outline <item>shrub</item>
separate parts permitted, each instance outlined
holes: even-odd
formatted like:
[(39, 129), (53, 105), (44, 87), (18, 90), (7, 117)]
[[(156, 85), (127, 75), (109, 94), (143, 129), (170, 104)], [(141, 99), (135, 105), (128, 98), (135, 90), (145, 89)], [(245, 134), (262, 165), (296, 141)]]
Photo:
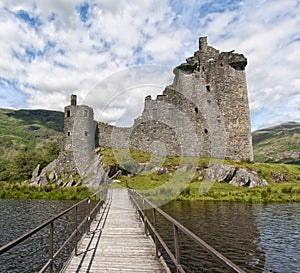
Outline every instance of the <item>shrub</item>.
[(266, 199), (268, 195), (268, 191), (267, 190), (263, 190), (261, 193), (261, 197), (264, 199)]
[(286, 193), (287, 194), (292, 192), (293, 187), (292, 186), (289, 186), (282, 188), (282, 193)]

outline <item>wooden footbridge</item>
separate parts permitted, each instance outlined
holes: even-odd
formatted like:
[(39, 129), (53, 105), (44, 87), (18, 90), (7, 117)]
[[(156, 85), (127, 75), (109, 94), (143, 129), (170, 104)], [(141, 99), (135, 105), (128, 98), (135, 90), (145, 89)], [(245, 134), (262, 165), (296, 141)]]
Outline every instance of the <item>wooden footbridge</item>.
[[(87, 199), (83, 200), (34, 229), (6, 245), (0, 248), (0, 255), (4, 254), (14, 247), (23, 242), (45, 228), (49, 228), (49, 257), (44, 265), (38, 272), (84, 273), (117, 272), (187, 272), (185, 266), (181, 262), (181, 256), (179, 232), (185, 235), (197, 246), (209, 253), (217, 263), (221, 263), (228, 270), (225, 272), (245, 272), (171, 217), (135, 191), (127, 189), (115, 189), (111, 190), (103, 189)], [(55, 237), (54, 222), (69, 213), (73, 214), (75, 228), (63, 243)], [(172, 227), (172, 247), (168, 246), (158, 231), (158, 216), (168, 222)], [(67, 262), (61, 266), (57, 266), (58, 261), (64, 250), (69, 244), (73, 245), (73, 251)], [(79, 220), (80, 205), (85, 207), (86, 215), (83, 219)], [(199, 268), (196, 272), (205, 272), (204, 268)], [(171, 270), (167, 266), (163, 256), (165, 257)]]
[(104, 209), (104, 217), (95, 221), (92, 223), (90, 233), (83, 240), (78, 251), (78, 255), (74, 255), (64, 272), (66, 273), (83, 272), (137, 272), (165, 272), (168, 270), (155, 255), (155, 245), (145, 233), (142, 223), (138, 218), (133, 206), (129, 198), (127, 190), (117, 189), (112, 191), (112, 196), (108, 198), (108, 201)]

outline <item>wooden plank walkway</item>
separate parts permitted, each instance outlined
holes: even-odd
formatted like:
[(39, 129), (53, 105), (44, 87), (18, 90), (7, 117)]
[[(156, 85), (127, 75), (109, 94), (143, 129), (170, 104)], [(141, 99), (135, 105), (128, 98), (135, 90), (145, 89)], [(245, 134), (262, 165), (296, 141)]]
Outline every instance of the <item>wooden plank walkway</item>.
[(139, 272), (155, 272), (159, 273), (164, 272), (170, 272), (162, 264), (159, 259), (155, 257), (155, 248), (154, 244), (149, 237), (145, 235), (144, 228), (130, 201), (128, 193), (126, 189), (114, 189), (112, 192), (112, 197), (108, 200), (102, 217), (98, 216), (91, 226), (91, 233), (84, 238), (78, 250), (79, 256), (73, 256), (64, 273), (78, 273), (87, 272), (91, 273), (112, 272), (128, 272), (132, 273)]

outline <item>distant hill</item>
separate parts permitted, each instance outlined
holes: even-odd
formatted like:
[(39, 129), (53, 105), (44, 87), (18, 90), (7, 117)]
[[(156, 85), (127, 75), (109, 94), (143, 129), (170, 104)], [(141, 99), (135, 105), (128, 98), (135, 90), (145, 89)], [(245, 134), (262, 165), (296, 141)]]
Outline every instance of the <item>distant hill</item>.
[(254, 152), (254, 161), (263, 162), (277, 163), (296, 164), (300, 165), (300, 123), (294, 122), (289, 122), (276, 126), (255, 131), (252, 133)]
[(8, 175), (9, 177), (14, 166), (11, 166), (12, 160), (21, 153), (28, 154), (31, 152), (37, 153), (42, 157), (46, 154), (46, 150), (50, 143), (56, 142), (58, 136), (62, 134), (63, 130), (63, 124), (64, 114), (63, 112), (43, 110), (20, 110), (0, 109), (0, 180), (6, 180)]
[(43, 110), (20, 110), (0, 109), (0, 157), (10, 158), (20, 151), (26, 151), (43, 147), (45, 143), (53, 141), (57, 136), (63, 132), (63, 120), (64, 116), (63, 112)]
[[(50, 144), (56, 143), (57, 137), (62, 135), (63, 127), (64, 113), (59, 111), (37, 110), (13, 110), (0, 108), (0, 180), (8, 180), (12, 178), (21, 179), (24, 177), (29, 177), (35, 166), (43, 160), (45, 164), (54, 157), (57, 148)], [(260, 130), (253, 132), (254, 160), (260, 162), (300, 164), (300, 123), (294, 122), (289, 122), (280, 125)], [(17, 173), (23, 165), (29, 165), (21, 171), (25, 176), (21, 176)], [(32, 162), (27, 162), (33, 157)]]

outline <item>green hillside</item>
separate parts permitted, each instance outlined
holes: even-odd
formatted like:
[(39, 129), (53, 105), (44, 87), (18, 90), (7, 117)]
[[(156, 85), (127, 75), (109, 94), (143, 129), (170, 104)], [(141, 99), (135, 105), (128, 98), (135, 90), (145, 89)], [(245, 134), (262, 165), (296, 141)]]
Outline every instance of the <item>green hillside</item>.
[(281, 163), (292, 164), (296, 164), (300, 165), (300, 123), (294, 122), (289, 122), (280, 125), (264, 129), (258, 130), (252, 133), (254, 150), (254, 161), (260, 162)]
[(46, 164), (50, 160), (57, 154), (57, 137), (62, 134), (63, 128), (63, 113), (58, 111), (36, 110), (20, 110), (0, 109), (0, 180), (19, 179), (23, 179), (27, 175), (19, 177), (17, 174), (25, 163), (26, 173), (29, 174), (29, 170), (39, 159), (42, 164)]
[[(20, 110), (0, 109), (0, 181), (23, 180), (28, 179), (36, 165), (39, 163), (43, 166), (55, 158), (58, 153), (57, 138), (62, 135), (63, 129), (63, 122), (64, 116), (63, 112), (43, 110)], [(300, 123), (293, 122), (289, 122), (284, 124), (260, 130), (253, 132), (254, 158), (255, 162), (284, 163), (300, 165), (300, 160), (299, 156), (300, 150)]]

